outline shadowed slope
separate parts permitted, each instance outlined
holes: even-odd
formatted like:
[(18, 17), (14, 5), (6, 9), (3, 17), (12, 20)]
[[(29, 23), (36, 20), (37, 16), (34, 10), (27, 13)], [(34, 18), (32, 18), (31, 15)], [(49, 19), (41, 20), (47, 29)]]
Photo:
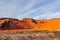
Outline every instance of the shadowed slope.
[(50, 31), (58, 30), (59, 32), (60, 28), (60, 18), (51, 19), (47, 20), (48, 19), (44, 20), (37, 20), (30, 18), (24, 18), (23, 20), (19, 20), (14, 18), (0, 18), (0, 29), (3, 30), (7, 30), (8, 28), (8, 30), (21, 29), (29, 29), (42, 30), (52, 30)]

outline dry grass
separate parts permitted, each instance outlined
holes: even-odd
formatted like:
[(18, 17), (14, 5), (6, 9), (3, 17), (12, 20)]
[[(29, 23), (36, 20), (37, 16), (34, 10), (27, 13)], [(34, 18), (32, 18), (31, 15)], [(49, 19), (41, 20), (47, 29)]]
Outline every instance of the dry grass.
[(60, 40), (60, 31), (45, 31), (35, 30), (31, 29), (33, 30), (24, 30), (26, 31), (22, 30), (10, 30), (0, 31), (0, 40)]

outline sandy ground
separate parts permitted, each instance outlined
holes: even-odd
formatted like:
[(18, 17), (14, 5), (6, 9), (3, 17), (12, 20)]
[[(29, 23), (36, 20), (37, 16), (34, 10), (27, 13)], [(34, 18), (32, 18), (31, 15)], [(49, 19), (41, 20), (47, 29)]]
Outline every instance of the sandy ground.
[(60, 40), (60, 30), (59, 32), (55, 32), (43, 31), (38, 31), (34, 30), (36, 31), (25, 32), (19, 31), (21, 32), (17, 31), (19, 32), (9, 32), (11, 31), (5, 32), (1, 32), (0, 30), (0, 40)]

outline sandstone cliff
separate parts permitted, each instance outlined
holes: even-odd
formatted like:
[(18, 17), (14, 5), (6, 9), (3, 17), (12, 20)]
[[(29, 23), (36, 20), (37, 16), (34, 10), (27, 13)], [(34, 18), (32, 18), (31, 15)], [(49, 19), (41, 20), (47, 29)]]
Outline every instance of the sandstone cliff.
[(47, 20), (48, 19), (44, 20), (37, 20), (30, 18), (24, 18), (21, 20), (19, 20), (15, 18), (0, 18), (0, 30), (7, 30), (8, 28), (8, 30), (21, 29), (29, 29), (42, 30), (60, 30), (60, 18), (56, 18)]

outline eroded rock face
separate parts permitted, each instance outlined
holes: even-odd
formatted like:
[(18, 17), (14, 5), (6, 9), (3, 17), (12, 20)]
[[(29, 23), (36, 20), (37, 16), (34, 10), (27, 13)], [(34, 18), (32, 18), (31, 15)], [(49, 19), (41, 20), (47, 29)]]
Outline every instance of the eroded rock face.
[(25, 18), (22, 20), (15, 19), (9, 18), (1, 18), (0, 21), (1, 21), (0, 24), (0, 29), (33, 29), (34, 27), (35, 26), (37, 25), (33, 22), (33, 19)]
[(33, 19), (31, 18), (23, 18), (23, 21), (33, 21)]
[(36, 29), (43, 30), (60, 30), (60, 19), (58, 18), (46, 20), (37, 20), (30, 18), (24, 18), (23, 20), (19, 20), (14, 18), (0, 18), (0, 30), (4, 30), (9, 29), (9, 30), (20, 29), (34, 29), (38, 30)]
[(15, 23), (16, 25), (19, 20), (17, 19), (7, 18), (1, 18), (0, 21), (0, 29), (16, 29), (16, 26)]

